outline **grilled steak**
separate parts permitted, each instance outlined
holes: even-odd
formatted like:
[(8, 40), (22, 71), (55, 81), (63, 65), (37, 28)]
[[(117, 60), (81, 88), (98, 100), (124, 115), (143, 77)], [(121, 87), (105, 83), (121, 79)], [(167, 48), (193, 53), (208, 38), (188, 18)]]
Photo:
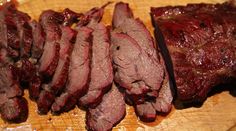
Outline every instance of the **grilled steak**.
[(73, 107), (74, 107), (76, 103), (78, 98), (82, 96), (86, 92), (88, 88), (88, 84), (90, 81), (90, 74), (91, 48), (92, 36), (91, 38), (92, 29), (85, 27), (81, 27), (83, 28), (78, 29), (76, 40), (71, 56), (70, 66), (69, 70), (68, 79), (65, 91), (57, 98), (52, 106), (52, 111), (55, 112), (67, 111)]
[(98, 131), (107, 131), (112, 129), (112, 127), (119, 123), (125, 115), (126, 113), (124, 96), (123, 95), (118, 89), (117, 87), (113, 86), (109, 92), (103, 96), (102, 101), (96, 108), (89, 108), (86, 113), (86, 126), (87, 130)]
[(206, 97), (211, 88), (221, 83), (227, 82), (230, 77), (235, 78), (236, 74), (236, 34), (235, 36), (236, 28), (236, 8), (227, 3), (222, 4), (190, 4), (186, 6), (178, 6), (174, 7), (170, 6), (157, 8), (152, 8), (151, 11), (153, 22), (155, 29), (155, 35), (166, 62), (171, 78), (176, 80), (177, 96), (180, 100), (187, 101), (203, 101)]

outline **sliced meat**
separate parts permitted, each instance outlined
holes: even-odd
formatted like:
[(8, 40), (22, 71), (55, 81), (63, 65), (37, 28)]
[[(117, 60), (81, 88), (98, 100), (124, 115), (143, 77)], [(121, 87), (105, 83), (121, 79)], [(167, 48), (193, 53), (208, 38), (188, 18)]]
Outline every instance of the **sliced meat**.
[(56, 69), (55, 73), (52, 79), (51, 83), (50, 87), (51, 86), (50, 90), (56, 94), (60, 91), (62, 91), (63, 88), (67, 80), (68, 73), (69, 69), (70, 62), (70, 58), (72, 50), (72, 42), (76, 34), (76, 32), (69, 27), (63, 26), (61, 28), (62, 33), (63, 31), (62, 36), (60, 42), (60, 52), (58, 65)]
[(88, 88), (88, 84), (90, 81), (90, 73), (91, 55), (91, 51), (92, 39), (91, 34), (93, 30), (87, 27), (83, 27), (76, 31), (78, 31), (75, 44), (71, 55), (70, 67), (68, 77), (68, 79), (65, 91), (58, 97), (56, 99), (53, 105), (52, 106), (52, 111), (54, 112), (58, 112), (67, 111), (73, 107), (74, 107), (76, 103), (78, 98), (82, 96), (86, 92)]
[(52, 76), (54, 73), (58, 64), (59, 59), (59, 55), (60, 47), (59, 43), (61, 36), (62, 33), (60, 28), (60, 24), (62, 24), (64, 19), (64, 17), (60, 13), (50, 10), (46, 10), (48, 11), (44, 11), (40, 16), (40, 23), (42, 26), (46, 34), (46, 39), (42, 56), (39, 62), (40, 63), (39, 72), (46, 77), (52, 77)]
[(89, 84), (89, 88), (87, 93), (82, 97), (79, 100), (79, 104), (83, 105), (84, 106), (88, 106), (95, 105), (100, 102), (104, 92), (108, 89), (109, 89), (112, 83), (113, 79), (112, 65), (111, 60), (110, 53), (109, 48), (110, 50), (110, 43), (108, 31), (104, 24), (100, 23), (94, 24), (96, 23), (89, 23), (89, 27), (93, 29), (94, 30), (92, 34), (93, 38), (92, 45), (92, 54), (91, 73), (91, 80)]
[(55, 99), (55, 97), (53, 93), (47, 90), (49, 87), (49, 85), (45, 84), (44, 86), (43, 84), (43, 89), (45, 89), (41, 91), (37, 100), (38, 113), (41, 114), (47, 114), (51, 107), (51, 106)]
[(33, 42), (31, 52), (32, 57), (36, 59), (38, 59), (42, 56), (44, 43), (45, 43), (45, 34), (41, 25), (41, 24), (35, 21), (32, 21), (30, 24), (32, 28), (33, 36)]
[[(162, 84), (157, 80), (163, 79), (161, 75), (158, 73), (162, 72), (162, 68), (157, 68), (160, 66), (155, 65), (154, 61), (152, 61), (146, 52), (144, 52), (135, 40), (129, 36), (125, 34), (117, 33), (112, 33), (111, 36), (112, 49), (113, 65), (115, 72), (115, 81), (121, 86), (127, 89), (128, 94), (130, 95), (134, 94), (135, 95), (140, 95), (144, 94), (153, 90), (159, 90), (160, 87), (156, 86)], [(139, 103), (141, 102), (137, 101), (135, 102)]]
[(180, 100), (187, 101), (203, 101), (212, 87), (228, 81), (228, 78), (236, 77), (235, 71), (236, 69), (236, 55), (235, 50), (236, 44), (235, 40), (236, 24), (236, 8), (227, 3), (222, 4), (190, 4), (186, 6), (179, 6), (173, 7), (171, 6), (151, 9), (153, 22), (155, 29), (155, 35), (168, 67), (169, 73), (172, 79), (175, 79), (177, 90), (177, 96)]
[[(48, 99), (48, 95), (41, 95), (41, 93), (44, 94), (50, 94), (50, 96), (55, 96), (59, 94), (64, 88), (65, 84), (67, 80), (70, 62), (70, 57), (72, 49), (72, 42), (76, 34), (76, 32), (69, 27), (63, 26), (61, 26), (61, 30), (62, 34), (60, 42), (59, 40), (60, 46), (59, 57), (59, 61), (54, 74), (52, 78), (52, 80), (49, 84), (45, 86), (44, 90), (47, 90), (47, 93), (43, 92), (40, 93), (38, 102), (38, 108), (40, 112), (44, 114), (48, 112), (55, 99), (55, 97), (49, 97), (52, 99), (48, 100), (45, 104), (43, 100)], [(45, 97), (46, 98), (41, 98), (41, 97)], [(44, 108), (45, 109), (40, 109), (40, 108)]]
[(0, 96), (1, 100), (0, 105), (0, 112), (1, 116), (5, 121), (12, 122), (22, 122), (26, 120), (28, 116), (28, 106), (26, 100), (22, 97), (23, 93), (23, 92), (20, 87), (20, 85), (18, 81), (18, 73), (15, 67), (11, 65), (7, 65), (5, 66), (0, 68)]
[(6, 100), (8, 101), (4, 103), (4, 104), (0, 106), (0, 111), (2, 119), (6, 121), (11, 122), (17, 123), (26, 121), (26, 120), (28, 116), (28, 104), (25, 98), (21, 97), (17, 98), (19, 97), (15, 97), (11, 99)]
[(120, 3), (116, 3), (114, 13), (113, 11), (112, 26), (116, 28), (120, 26), (123, 22), (124, 23), (125, 20), (131, 18), (132, 20), (133, 16), (133, 13), (131, 9), (130, 10), (129, 5), (128, 3), (118, 2)]
[(86, 113), (86, 126), (87, 130), (96, 131), (106, 131), (110, 130), (123, 119), (126, 113), (124, 96), (123, 95), (118, 89), (117, 87), (113, 86), (110, 91), (106, 94), (104, 96), (101, 103), (96, 107), (94, 108), (89, 108)]
[[(114, 62), (116, 66), (121, 69), (115, 71), (115, 79), (118, 84), (123, 84), (120, 86), (124, 86), (124, 88), (128, 89), (127, 93), (131, 95), (138, 95), (138, 99), (134, 97), (133, 100), (136, 101), (142, 101), (143, 97), (147, 93), (151, 91), (158, 91), (162, 85), (164, 73), (164, 67), (160, 64), (159, 57), (155, 48), (154, 47), (154, 42), (149, 31), (147, 29), (141, 20), (133, 18), (132, 12), (128, 5), (128, 4), (120, 2), (121, 3), (116, 4), (113, 17), (113, 24), (115, 29), (121, 32), (126, 34), (133, 39), (140, 49), (139, 53), (135, 54), (138, 56), (133, 55), (132, 61), (124, 55), (122, 61), (118, 55), (113, 57), (118, 57)], [(124, 62), (124, 60), (132, 64), (129, 68), (129, 72), (125, 71), (128, 69), (123, 67), (126, 66), (127, 68), (127, 63), (122, 64), (121, 62)], [(118, 52), (123, 52), (120, 50), (116, 50), (115, 46), (113, 51), (115, 51), (118, 53), (112, 53), (115, 54), (122, 55)], [(145, 60), (141, 60), (140, 55), (141, 53)], [(130, 77), (128, 81), (126, 77)], [(128, 52), (125, 54), (129, 55)], [(115, 40), (118, 42), (120, 40)], [(130, 40), (125, 39), (128, 41)], [(125, 74), (122, 73), (125, 72)]]
[(37, 75), (33, 76), (31, 81), (29, 83), (29, 90), (28, 88), (29, 92), (29, 95), (31, 99), (36, 101), (37, 100), (39, 96), (41, 91), (42, 81), (41, 77)]
[(137, 115), (140, 119), (141, 120), (147, 122), (152, 122), (156, 120), (156, 111), (151, 102), (143, 102), (145, 103), (135, 105), (135, 107), (134, 105), (135, 111)]

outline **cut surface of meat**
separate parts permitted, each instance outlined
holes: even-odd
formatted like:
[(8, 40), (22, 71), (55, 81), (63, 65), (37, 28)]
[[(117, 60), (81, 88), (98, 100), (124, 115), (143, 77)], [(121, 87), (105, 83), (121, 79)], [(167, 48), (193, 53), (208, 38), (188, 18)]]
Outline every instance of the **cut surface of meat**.
[(223, 4), (190, 4), (186, 6), (180, 6), (172, 7), (172, 6), (156, 8), (152, 8), (151, 11), (153, 22), (155, 29), (155, 34), (161, 50), (165, 56), (165, 60), (169, 66), (168, 70), (170, 74), (173, 72), (172, 79), (175, 79), (177, 90), (177, 96), (180, 100), (187, 101), (204, 101), (211, 88), (221, 83), (227, 82), (227, 79), (231, 77), (235, 78), (236, 76), (235, 72), (236, 68), (236, 52), (235, 54), (236, 46), (235, 36), (236, 28), (236, 8), (228, 3)]
[(75, 42), (71, 56), (70, 66), (69, 70), (68, 79), (65, 91), (58, 97), (56, 99), (53, 105), (52, 106), (52, 111), (55, 112), (60, 112), (64, 110), (68, 110), (75, 106), (77, 99), (87, 92), (88, 84), (90, 81), (90, 74), (91, 54), (91, 45), (92, 39), (91, 34), (93, 30), (87, 27), (81, 27), (81, 28), (76, 31), (78, 31), (77, 33), (76, 42)]
[[(119, 30), (116, 32), (121, 32), (127, 35), (132, 38), (139, 47), (140, 53), (138, 53), (135, 48), (133, 52), (137, 52), (136, 54), (130, 54), (134, 57), (131, 59), (125, 57), (130, 53), (125, 51), (122, 52), (122, 48), (120, 46), (121, 50), (114, 48), (119, 48), (119, 46), (112, 47), (114, 52), (113, 51), (113, 62), (118, 69), (119, 70), (115, 69), (115, 81), (123, 87), (128, 89), (128, 94), (133, 95), (145, 96), (149, 92), (154, 90), (157, 91), (159, 90), (161, 86), (163, 81), (164, 69), (160, 63), (156, 49), (154, 47), (154, 43), (153, 39), (151, 35), (141, 20), (133, 18), (132, 12), (128, 5), (128, 4), (120, 2), (121, 3), (116, 4), (113, 17), (113, 23), (115, 30)], [(122, 56), (124, 57), (119, 56), (115, 56), (114, 54), (121, 55), (125, 53), (127, 54)], [(127, 47), (130, 45), (125, 43), (122, 45)], [(115, 41), (120, 42), (122, 38), (120, 38)], [(129, 63), (125, 63), (125, 61), (128, 62)], [(132, 51), (132, 48), (129, 49)], [(122, 47), (125, 49), (128, 49), (126, 48)], [(129, 79), (126, 78), (129, 77)], [(128, 42), (131, 43), (133, 42)]]
[(86, 126), (87, 130), (96, 131), (107, 131), (112, 129), (112, 127), (119, 123), (122, 120), (126, 113), (125, 102), (123, 94), (119, 91), (117, 87), (113, 86), (109, 92), (103, 96), (102, 101), (99, 105), (94, 108), (89, 108), (86, 113)]
[(113, 79), (113, 75), (111, 59), (110, 54), (110, 46), (109, 33), (107, 29), (103, 23), (90, 23), (88, 27), (92, 28), (94, 30), (92, 34), (93, 38), (92, 45), (92, 50), (91, 69), (91, 80), (89, 84), (88, 92), (84, 96), (79, 99), (79, 104), (84, 105), (82, 106), (94, 105), (100, 102), (104, 92), (111, 86)]

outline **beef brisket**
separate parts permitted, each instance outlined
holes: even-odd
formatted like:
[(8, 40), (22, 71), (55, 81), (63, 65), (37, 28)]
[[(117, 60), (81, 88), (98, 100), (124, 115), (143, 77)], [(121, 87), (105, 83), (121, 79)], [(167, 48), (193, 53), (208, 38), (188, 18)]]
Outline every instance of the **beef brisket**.
[(123, 95), (118, 89), (117, 87), (113, 86), (109, 92), (103, 96), (102, 101), (96, 108), (89, 108), (86, 113), (86, 126), (87, 130), (96, 131), (106, 131), (110, 130), (117, 124), (122, 120), (126, 113), (124, 96)]
[(166, 62), (171, 78), (175, 79), (177, 90), (177, 97), (184, 101), (203, 101), (212, 87), (225, 82), (231, 77), (236, 77), (236, 55), (235, 51), (236, 47), (236, 38), (235, 34), (236, 30), (236, 8), (227, 3), (222, 4), (190, 4), (186, 6), (178, 6), (174, 7), (170, 6), (157, 8), (152, 8), (151, 11), (153, 22), (155, 29), (155, 35)]
[(53, 105), (52, 106), (52, 111), (55, 112), (67, 111), (73, 107), (76, 103), (78, 98), (82, 96), (86, 92), (88, 88), (88, 84), (90, 81), (90, 76), (91, 46), (92, 39), (91, 34), (93, 30), (87, 27), (83, 27), (77, 30), (78, 31), (75, 44), (71, 55), (70, 67), (69, 70), (68, 79), (65, 91), (58, 97), (56, 99)]

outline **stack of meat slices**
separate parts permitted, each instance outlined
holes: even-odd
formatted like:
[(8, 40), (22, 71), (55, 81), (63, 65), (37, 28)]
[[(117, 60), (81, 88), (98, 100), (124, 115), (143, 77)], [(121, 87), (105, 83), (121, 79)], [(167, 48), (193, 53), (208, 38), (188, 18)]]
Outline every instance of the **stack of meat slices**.
[(170, 88), (170, 84), (169, 80), (168, 75), (165, 70), (165, 66), (163, 60), (159, 56), (159, 52), (155, 49), (154, 45), (154, 41), (151, 35), (148, 30), (140, 19), (135, 19), (131, 10), (127, 4), (121, 2), (116, 4), (114, 11), (113, 18), (112, 22), (113, 28), (111, 35), (113, 64), (115, 77), (114, 79), (117, 84), (124, 88), (129, 102), (134, 105), (137, 115), (144, 121), (154, 121), (156, 117), (156, 111), (160, 112), (165, 113), (169, 112), (171, 108), (171, 103), (173, 98)]

